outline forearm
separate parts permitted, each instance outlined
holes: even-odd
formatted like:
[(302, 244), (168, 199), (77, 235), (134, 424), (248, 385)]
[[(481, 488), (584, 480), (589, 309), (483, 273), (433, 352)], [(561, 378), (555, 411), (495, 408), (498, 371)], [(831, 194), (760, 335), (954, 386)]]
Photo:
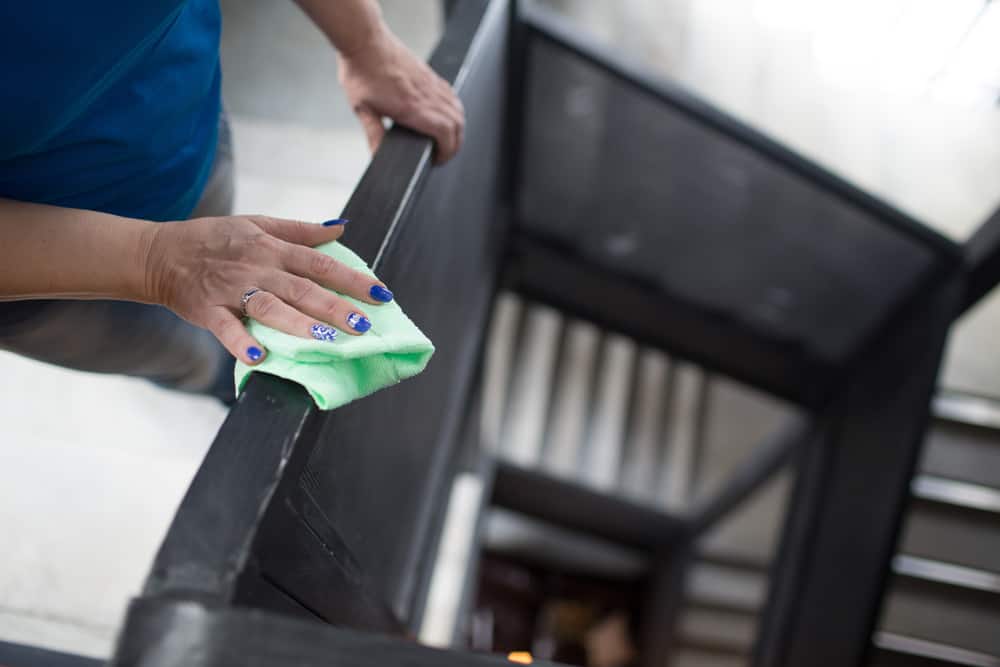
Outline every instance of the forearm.
[(374, 0), (296, 0), (296, 2), (341, 53), (348, 57), (355, 57), (373, 42), (382, 38), (386, 30), (378, 3)]
[(125, 218), (97, 212), (0, 199), (0, 301), (33, 298), (117, 299), (139, 301), (148, 301), (144, 260), (155, 223)]

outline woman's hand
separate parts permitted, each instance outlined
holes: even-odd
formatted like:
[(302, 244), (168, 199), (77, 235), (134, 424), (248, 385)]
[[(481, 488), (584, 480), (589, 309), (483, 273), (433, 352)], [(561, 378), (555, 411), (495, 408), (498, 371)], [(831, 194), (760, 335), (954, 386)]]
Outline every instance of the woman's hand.
[(455, 155), (462, 143), (465, 119), (463, 106), (451, 86), (412, 53), (386, 28), (362, 47), (351, 53), (339, 53), (339, 77), (346, 94), (365, 131), (372, 152), (378, 147), (385, 133), (382, 118), (387, 117), (407, 127), (432, 137), (436, 143), (436, 163), (443, 163)]
[(340, 238), (345, 227), (338, 219), (321, 225), (259, 216), (236, 216), (202, 219), (153, 225), (148, 233), (145, 287), (148, 301), (160, 303), (187, 320), (212, 332), (235, 357), (251, 365), (263, 359), (263, 347), (250, 335), (240, 319), (243, 296), (253, 289), (258, 289), (246, 301), (246, 314), (266, 325), (299, 337), (332, 340), (338, 331), (360, 336), (372, 326), (365, 313), (344, 299), (323, 288), (327, 287), (373, 305), (392, 300), (392, 294), (383, 284), (311, 248)]

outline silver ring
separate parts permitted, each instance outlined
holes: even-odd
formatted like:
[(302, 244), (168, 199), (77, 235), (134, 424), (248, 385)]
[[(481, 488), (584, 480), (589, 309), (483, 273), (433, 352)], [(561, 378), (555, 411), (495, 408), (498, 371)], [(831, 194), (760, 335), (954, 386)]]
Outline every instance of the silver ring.
[(243, 317), (249, 317), (247, 309), (250, 299), (261, 290), (259, 288), (254, 287), (249, 289), (241, 296), (240, 309)]

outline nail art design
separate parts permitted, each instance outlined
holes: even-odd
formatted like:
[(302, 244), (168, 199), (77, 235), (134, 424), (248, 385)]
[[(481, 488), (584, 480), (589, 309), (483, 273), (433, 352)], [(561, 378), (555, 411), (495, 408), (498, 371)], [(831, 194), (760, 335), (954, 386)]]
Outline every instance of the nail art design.
[(255, 346), (251, 346), (247, 348), (246, 354), (249, 360), (253, 362), (259, 361), (264, 355), (263, 351), (259, 348)]
[(328, 220), (322, 223), (322, 226), (328, 227), (348, 224), (349, 220), (341, 218), (334, 219)]
[(369, 292), (371, 297), (380, 302), (388, 302), (393, 300), (393, 293), (386, 288), (379, 285), (373, 285)]
[(317, 340), (330, 342), (336, 340), (337, 332), (334, 328), (321, 324), (317, 323), (312, 325), (311, 332), (312, 337)]
[(372, 326), (369, 319), (356, 312), (351, 312), (347, 318), (347, 323), (351, 328), (360, 333), (367, 332)]

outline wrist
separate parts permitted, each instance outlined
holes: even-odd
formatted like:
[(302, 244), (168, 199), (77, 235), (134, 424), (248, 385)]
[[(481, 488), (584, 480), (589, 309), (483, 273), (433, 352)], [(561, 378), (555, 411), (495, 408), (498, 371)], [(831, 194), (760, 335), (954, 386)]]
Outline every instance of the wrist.
[(314, 23), (327, 37), (337, 51), (340, 58), (352, 61), (364, 60), (371, 49), (386, 40), (387, 35), (392, 35), (383, 19), (379, 3), (375, 0), (338, 0), (334, 2), (327, 0), (296, 0), (298, 4)]
[(363, 68), (378, 66), (381, 59), (380, 55), (388, 49), (394, 36), (385, 24), (380, 19), (369, 26), (360, 34), (352, 35), (350, 39), (342, 40), (335, 44), (339, 58)]
[(166, 223), (157, 223), (142, 221), (137, 223), (129, 254), (132, 259), (127, 276), (125, 288), (131, 295), (127, 299), (147, 303), (161, 303), (158, 287), (160, 281), (156, 279), (158, 263), (155, 258), (154, 253), (157, 238)]

